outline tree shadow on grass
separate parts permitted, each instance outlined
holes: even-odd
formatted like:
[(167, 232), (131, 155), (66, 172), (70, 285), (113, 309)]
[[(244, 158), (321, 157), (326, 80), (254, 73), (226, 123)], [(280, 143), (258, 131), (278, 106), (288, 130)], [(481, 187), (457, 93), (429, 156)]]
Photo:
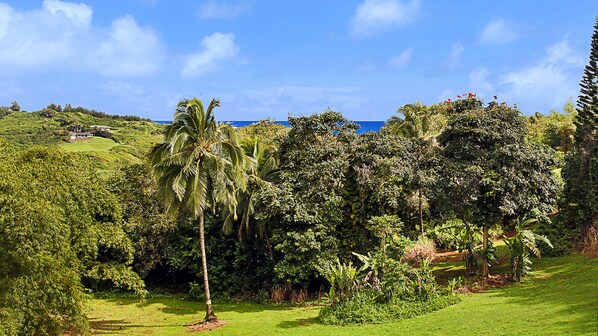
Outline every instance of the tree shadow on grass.
[(532, 279), (526, 279), (523, 283), (506, 288), (495, 293), (508, 298), (513, 303), (529, 306), (537, 305), (544, 306), (548, 303), (557, 310), (558, 317), (565, 317), (566, 321), (555, 319), (547, 319), (544, 323), (548, 325), (553, 325), (555, 329), (560, 331), (564, 334), (580, 334), (597, 332), (598, 300), (598, 288), (597, 284), (598, 274), (598, 260), (593, 260), (580, 256), (573, 256), (543, 260), (535, 260), (533, 268), (537, 270)]
[(177, 324), (165, 324), (143, 325), (133, 324), (123, 319), (90, 319), (89, 323), (91, 330), (91, 334), (100, 334), (98, 335), (107, 334), (119, 334), (123, 331), (133, 328), (153, 328), (176, 327), (184, 327), (183, 325)]
[(224, 312), (247, 313), (257, 313), (267, 311), (283, 311), (298, 308), (295, 306), (284, 304), (261, 304), (250, 302), (241, 302), (239, 303), (225, 303), (215, 304), (215, 310)]
[(278, 324), (277, 327), (284, 328), (284, 329), (291, 328), (303, 327), (315, 324), (320, 324), (318, 317), (312, 317), (310, 318), (300, 318), (288, 321), (283, 321)]
[[(193, 300), (182, 297), (155, 297), (149, 298), (143, 302), (140, 302), (139, 299), (128, 297), (113, 297), (105, 300), (118, 305), (135, 305), (142, 308), (157, 304), (164, 305), (159, 310), (167, 314), (184, 315), (203, 314), (205, 309), (205, 303), (200, 301)], [(250, 302), (229, 303), (231, 302), (221, 303), (215, 302), (214, 307), (216, 313), (221, 312), (250, 313), (257, 313), (265, 311), (280, 311), (293, 309), (298, 307), (286, 304), (261, 304)]]

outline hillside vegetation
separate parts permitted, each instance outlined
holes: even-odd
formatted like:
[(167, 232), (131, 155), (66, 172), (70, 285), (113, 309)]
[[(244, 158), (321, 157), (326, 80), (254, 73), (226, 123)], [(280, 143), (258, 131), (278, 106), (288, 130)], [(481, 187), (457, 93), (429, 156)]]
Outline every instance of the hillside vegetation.
[[(148, 152), (152, 145), (160, 141), (162, 125), (148, 120), (128, 120), (111, 117), (99, 117), (80, 112), (53, 112), (50, 117), (43, 111), (36, 112), (14, 112), (0, 119), (0, 138), (4, 139), (6, 149), (16, 151), (21, 150), (32, 145), (59, 146), (69, 152), (83, 152), (92, 158), (100, 170), (112, 170), (122, 165), (137, 164), (142, 162), (144, 155)], [(71, 142), (69, 140), (69, 130), (79, 127), (87, 129), (92, 125), (104, 125), (110, 127), (111, 139), (99, 137)]]

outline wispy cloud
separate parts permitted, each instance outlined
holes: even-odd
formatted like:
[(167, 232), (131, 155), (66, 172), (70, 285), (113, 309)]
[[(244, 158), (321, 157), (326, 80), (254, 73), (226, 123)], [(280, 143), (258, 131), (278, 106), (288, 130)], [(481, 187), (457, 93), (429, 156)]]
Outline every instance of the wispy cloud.
[(405, 67), (410, 61), (413, 53), (413, 47), (411, 47), (406, 49), (397, 56), (392, 58), (391, 57), (390, 64), (393, 68), (398, 69)]
[(357, 37), (371, 37), (400, 25), (406, 24), (414, 21), (420, 11), (421, 7), (420, 0), (409, 0), (405, 2), (397, 0), (366, 0), (359, 5), (353, 18), (351, 24), (352, 34)]
[(221, 1), (211, 0), (204, 4), (200, 7), (198, 13), (201, 19), (232, 19), (247, 11), (250, 7), (246, 4), (241, 2), (235, 3), (226, 3)]
[(206, 73), (214, 71), (220, 68), (224, 62), (227, 62), (234, 58), (239, 52), (239, 47), (234, 43), (235, 35), (230, 33), (224, 34), (218, 32), (203, 38), (200, 44), (201, 50), (194, 54), (190, 55), (186, 58), (184, 67), (182, 71), (182, 77), (193, 77), (202, 75)]
[(506, 90), (505, 95), (507, 99), (525, 104), (527, 108), (539, 109), (542, 106), (548, 105), (552, 108), (556, 108), (563, 104), (571, 97), (576, 95), (578, 91), (576, 82), (580, 79), (573, 76), (578, 74), (578, 70), (582, 68), (583, 64), (582, 58), (574, 53), (567, 41), (562, 41), (547, 48), (544, 56), (534, 64), (509, 73), (503, 77), (500, 83), (505, 86)]
[(451, 51), (450, 51), (448, 59), (450, 63), (454, 65), (458, 65), (460, 64), (462, 60), (462, 56), (465, 50), (465, 49), (464, 45), (460, 42), (456, 42), (451, 45)]
[(514, 31), (514, 24), (503, 19), (497, 19), (488, 23), (484, 28), (481, 33), (479, 37), (479, 42), (483, 44), (502, 44), (512, 42), (518, 39), (519, 35)]

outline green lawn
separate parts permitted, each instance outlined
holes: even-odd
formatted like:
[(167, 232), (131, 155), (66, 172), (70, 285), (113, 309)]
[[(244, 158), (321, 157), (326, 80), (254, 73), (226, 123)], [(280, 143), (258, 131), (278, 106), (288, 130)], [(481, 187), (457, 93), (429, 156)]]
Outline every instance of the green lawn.
[(94, 137), (88, 140), (86, 140), (73, 142), (62, 145), (62, 149), (69, 152), (108, 152), (114, 147), (118, 145), (116, 142), (111, 139), (99, 137)]
[[(215, 308), (219, 318), (226, 321), (227, 325), (219, 329), (207, 332), (212, 335), (430, 335), (596, 335), (598, 304), (598, 260), (577, 256), (557, 258), (548, 258), (536, 261), (534, 274), (521, 283), (504, 288), (476, 294), (464, 294), (460, 303), (427, 315), (385, 324), (348, 327), (327, 326), (317, 323), (318, 307), (280, 307), (248, 303), (234, 304), (216, 304)], [(202, 316), (203, 304), (176, 298), (161, 297), (149, 299), (144, 305), (138, 305), (136, 300), (128, 298), (112, 299), (93, 299), (90, 303), (91, 324), (95, 334), (104, 335), (187, 335), (184, 324), (199, 320)]]

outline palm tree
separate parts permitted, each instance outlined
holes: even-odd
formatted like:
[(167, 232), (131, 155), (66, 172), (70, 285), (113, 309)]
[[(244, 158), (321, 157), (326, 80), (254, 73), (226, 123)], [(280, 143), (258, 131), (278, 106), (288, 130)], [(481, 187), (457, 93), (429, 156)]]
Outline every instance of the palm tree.
[(237, 189), (244, 189), (245, 185), (242, 170), (246, 160), (243, 152), (237, 141), (236, 133), (230, 125), (217, 123), (212, 110), (220, 105), (218, 100), (212, 99), (206, 111), (200, 99), (180, 100), (173, 118), (173, 122), (167, 126), (164, 132), (164, 142), (155, 146), (150, 153), (151, 167), (156, 178), (160, 192), (171, 209), (183, 208), (192, 212), (199, 223), (201, 260), (206, 301), (206, 315), (204, 321), (212, 322), (217, 320), (211, 302), (208, 278), (204, 232), (204, 212), (208, 206), (214, 211), (219, 204), (236, 207), (235, 193)]
[(427, 106), (418, 101), (412, 104), (407, 104), (399, 108), (396, 112), (403, 115), (403, 119), (397, 116), (392, 116), (387, 122), (387, 127), (392, 134), (408, 138), (415, 138), (424, 140), (433, 143), (435, 139), (441, 132), (446, 122), (446, 118), (440, 113), (436, 106)]
[[(240, 144), (248, 160), (245, 169), (246, 187), (244, 190), (238, 189), (236, 197), (238, 203), (236, 207), (236, 213), (232, 207), (227, 207), (223, 208), (223, 213), (225, 218), (223, 230), (228, 233), (232, 231), (233, 224), (238, 220), (239, 226), (237, 234), (240, 240), (251, 233), (251, 223), (255, 210), (256, 195), (261, 190), (270, 187), (270, 183), (278, 172), (278, 164), (276, 156), (276, 146), (271, 143), (267, 143), (256, 138), (248, 136), (241, 139)], [(259, 236), (267, 240), (267, 235), (266, 228), (262, 225), (257, 227)]]
[[(440, 113), (436, 105), (432, 106), (427, 106), (418, 101), (413, 104), (407, 104), (399, 108), (396, 112), (403, 115), (403, 119), (398, 116), (392, 116), (386, 123), (385, 128), (395, 135), (407, 138), (418, 139), (428, 142), (427, 150), (431, 150), (435, 143), (436, 137), (440, 134), (446, 123), (446, 119), (444, 115)], [(423, 216), (423, 188), (420, 180), (418, 190), (418, 202), (419, 222), (421, 234), (424, 235)]]

